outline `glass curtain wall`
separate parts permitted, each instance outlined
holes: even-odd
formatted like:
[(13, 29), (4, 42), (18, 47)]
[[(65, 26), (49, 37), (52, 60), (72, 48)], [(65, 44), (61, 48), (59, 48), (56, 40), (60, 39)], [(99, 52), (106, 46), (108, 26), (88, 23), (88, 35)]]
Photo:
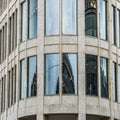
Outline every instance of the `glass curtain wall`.
[(29, 57), (28, 60), (28, 75), (27, 88), (27, 96), (29, 97), (38, 95), (37, 94), (37, 60), (36, 56), (32, 56), (34, 57)]
[(105, 97), (108, 98), (108, 59), (106, 58), (101, 57), (100, 60), (100, 72), (101, 76), (100, 74), (101, 78), (101, 97)]
[(89, 95), (93, 95), (97, 96), (98, 94), (98, 82), (97, 79), (98, 81), (97, 68), (98, 68), (97, 65), (97, 56), (93, 55), (91, 55), (87, 54), (86, 57), (86, 94)]

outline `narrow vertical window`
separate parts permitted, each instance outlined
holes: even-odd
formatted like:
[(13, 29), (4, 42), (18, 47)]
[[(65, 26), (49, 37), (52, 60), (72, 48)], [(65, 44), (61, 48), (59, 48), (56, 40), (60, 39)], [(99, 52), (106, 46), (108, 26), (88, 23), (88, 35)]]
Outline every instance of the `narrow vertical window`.
[(29, 97), (38, 95), (37, 94), (37, 60), (36, 56), (32, 56), (34, 57), (29, 57), (28, 60), (28, 75), (27, 88), (27, 96)]
[(116, 68), (116, 64), (117, 63), (113, 62), (113, 100), (117, 101), (117, 76), (116, 72), (117, 72)]
[(14, 22), (14, 13), (12, 16), (12, 21), (11, 26), (12, 24), (11, 33), (12, 37), (11, 35), (12, 40), (11, 38), (12, 42), (12, 44), (11, 42), (12, 46), (12, 52), (14, 49), (14, 41), (15, 43), (14, 36), (14, 25), (15, 27)]
[(105, 97), (108, 98), (108, 60), (105, 58), (101, 57), (100, 60), (100, 69), (101, 83), (101, 97)]
[(65, 94), (77, 94), (77, 55), (75, 54), (63, 54), (62, 57), (62, 93)]
[(8, 95), (7, 93), (8, 97), (8, 107), (10, 107), (10, 86), (11, 76), (11, 72), (9, 70), (8, 77)]
[(1, 45), (2, 41), (1, 36), (1, 31), (0, 29), (0, 64), (1, 62), (1, 58), (2, 54), (1, 56), (2, 50), (2, 46), (1, 48), (2, 44)]
[(37, 13), (38, 15), (37, 10), (37, 3), (38, 5), (37, 0), (29, 0), (29, 39), (36, 38), (37, 36), (37, 15), (38, 17)]
[(112, 6), (112, 44), (115, 45), (116, 45), (116, 26), (115, 21), (116, 23), (116, 17), (115, 19), (116, 15), (115, 9), (116, 10), (114, 6)]
[(120, 65), (118, 65), (118, 101), (120, 104)]
[(76, 34), (76, 0), (63, 0), (62, 3), (62, 28), (63, 34)]
[(5, 43), (4, 34), (4, 26), (2, 29), (2, 62), (4, 59), (4, 41)]
[(100, 38), (106, 40), (107, 38), (107, 4), (106, 0), (99, 0), (100, 10), (99, 9), (100, 13)]
[(46, 0), (46, 35), (58, 35), (59, 33), (59, 0)]
[(14, 68), (12, 68), (11, 73), (11, 105), (13, 105), (13, 100), (14, 96), (13, 91), (14, 93), (14, 85), (13, 87), (14, 81)]
[(97, 34), (97, 11), (96, 4), (96, 0), (85, 0), (85, 33), (86, 35), (95, 36), (96, 38)]
[(16, 101), (16, 83), (17, 79), (16, 81), (17, 77), (17, 65), (15, 65), (15, 73), (14, 86), (14, 104)]
[(10, 55), (11, 51), (11, 18), (9, 18), (9, 51), (8, 51)]
[(1, 97), (1, 112), (3, 112), (3, 110), (4, 98), (3, 100), (4, 96), (3, 98), (4, 91), (3, 84), (4, 86), (3, 79), (2, 77), (2, 84)]
[(57, 54), (47, 54), (45, 60), (45, 64), (46, 62), (45, 67), (45, 94), (48, 95), (59, 94), (59, 55)]
[(117, 39), (118, 45), (116, 46), (120, 47), (120, 10), (118, 8), (117, 13)]
[(22, 20), (21, 21), (21, 35), (22, 35), (21, 37), (22, 41), (21, 39), (22, 42), (26, 40), (27, 40), (27, 18), (26, 20), (27, 12), (27, 3), (25, 2), (23, 2), (21, 6), (22, 11), (21, 14), (22, 12), (21, 16)]
[(15, 40), (15, 49), (17, 46), (17, 10), (16, 10), (14, 19), (15, 23), (15, 27), (14, 25), (15, 29), (14, 27)]
[(24, 99), (25, 97), (25, 60), (24, 59), (20, 61), (20, 99)]
[(93, 95), (97, 96), (98, 94), (98, 82), (97, 79), (98, 81), (97, 68), (97, 56), (93, 55), (88, 55), (87, 53), (86, 58), (86, 94), (89, 95)]
[(4, 89), (4, 103), (3, 101), (4, 105), (3, 103), (3, 108), (5, 111), (5, 103), (6, 101), (5, 100), (6, 96), (5, 98), (6, 92), (6, 74), (4, 77), (4, 87), (3, 85)]
[(7, 47), (7, 22), (5, 25), (5, 31), (4, 29), (5, 35), (5, 57), (6, 59), (6, 55), (7, 49), (6, 51)]

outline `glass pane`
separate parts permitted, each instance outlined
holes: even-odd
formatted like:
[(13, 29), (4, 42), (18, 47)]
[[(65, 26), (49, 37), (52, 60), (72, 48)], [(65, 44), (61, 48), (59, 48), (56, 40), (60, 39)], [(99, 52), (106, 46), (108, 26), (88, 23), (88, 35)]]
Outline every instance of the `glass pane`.
[(63, 54), (62, 59), (63, 60), (62, 65), (62, 93), (65, 94), (77, 94), (77, 55), (75, 54)]
[(104, 0), (99, 0), (100, 2), (100, 38), (106, 40), (106, 30), (107, 32), (106, 28), (107, 30), (106, 26), (107, 28), (106, 21), (106, 17), (107, 19), (106, 12), (107, 7), (106, 9), (107, 6), (106, 5), (106, 1)]
[(117, 101), (117, 82), (116, 69), (116, 63), (113, 62), (113, 100)]
[(22, 41), (28, 40), (27, 39), (27, 16), (26, 18), (27, 14), (27, 3), (25, 2), (22, 3), (22, 7), (21, 10), (22, 8), (22, 13), (21, 18), (22, 16), (22, 22), (21, 20), (22, 24), (21, 28), (22, 27), (21, 31), (22, 30), (21, 32), (22, 36)]
[(97, 15), (96, 4), (96, 0), (86, 0), (85, 3), (85, 33), (86, 35), (95, 36), (96, 38), (97, 34)]
[(120, 10), (117, 10), (117, 37), (118, 41), (117, 39), (118, 43), (118, 47), (120, 47)]
[(116, 45), (116, 42), (115, 38), (116, 40), (115, 31), (116, 27), (115, 26), (115, 20), (116, 22), (115, 17), (115, 8), (116, 7), (112, 6), (112, 44)]
[(86, 55), (86, 94), (89, 95), (96, 95), (97, 96), (98, 95), (98, 91), (97, 78), (98, 77), (97, 74), (97, 56), (91, 55)]
[(120, 65), (118, 65), (118, 88), (119, 86), (118, 91), (118, 101), (120, 104)]
[(20, 99), (26, 98), (25, 97), (25, 60), (22, 60), (20, 63)]
[(46, 0), (46, 35), (58, 35), (59, 33), (59, 0)]
[(46, 56), (46, 67), (45, 71), (46, 69), (45, 74), (46, 72), (45, 78), (45, 82), (46, 80), (45, 85), (45, 94), (47, 95), (58, 94), (59, 92), (59, 55), (57, 54), (49, 54), (47, 55)]
[(63, 0), (62, 9), (62, 16), (63, 14), (62, 19), (62, 28), (63, 34), (76, 34), (76, 0)]
[(28, 97), (32, 96), (36, 96), (37, 94), (37, 68), (36, 59), (37, 61), (36, 56), (35, 56), (33, 57), (28, 58), (28, 84), (27, 82), (28, 88), (27, 86), (28, 90), (27, 91), (27, 95)]
[(108, 62), (106, 58), (101, 58), (100, 60), (100, 64), (101, 78), (101, 97), (108, 97), (108, 66), (107, 62)]
[(37, 36), (37, 0), (29, 0), (29, 39), (36, 38)]

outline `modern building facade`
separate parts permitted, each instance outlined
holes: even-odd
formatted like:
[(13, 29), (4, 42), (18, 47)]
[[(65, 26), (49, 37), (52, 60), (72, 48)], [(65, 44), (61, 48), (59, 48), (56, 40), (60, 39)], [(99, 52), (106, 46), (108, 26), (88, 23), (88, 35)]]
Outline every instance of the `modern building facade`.
[(0, 0), (0, 120), (120, 120), (120, 1), (118, 0)]

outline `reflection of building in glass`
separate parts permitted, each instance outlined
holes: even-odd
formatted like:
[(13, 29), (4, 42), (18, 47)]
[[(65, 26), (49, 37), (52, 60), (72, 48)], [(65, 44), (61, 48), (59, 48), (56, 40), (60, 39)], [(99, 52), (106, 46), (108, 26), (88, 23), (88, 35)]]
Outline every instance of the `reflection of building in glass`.
[(85, 29), (86, 35), (98, 36), (97, 35), (97, 15), (96, 4), (96, 0), (86, 0), (85, 6), (86, 4), (85, 9), (85, 22), (86, 24)]
[(34, 75), (31, 86), (31, 96), (36, 96), (37, 94), (37, 75), (35, 73)]
[(75, 93), (74, 84), (74, 76), (73, 76), (71, 64), (69, 59), (68, 55), (64, 54), (66, 55), (63, 55), (62, 71), (62, 88), (63, 86), (62, 92), (65, 93), (70, 93), (74, 94)]

